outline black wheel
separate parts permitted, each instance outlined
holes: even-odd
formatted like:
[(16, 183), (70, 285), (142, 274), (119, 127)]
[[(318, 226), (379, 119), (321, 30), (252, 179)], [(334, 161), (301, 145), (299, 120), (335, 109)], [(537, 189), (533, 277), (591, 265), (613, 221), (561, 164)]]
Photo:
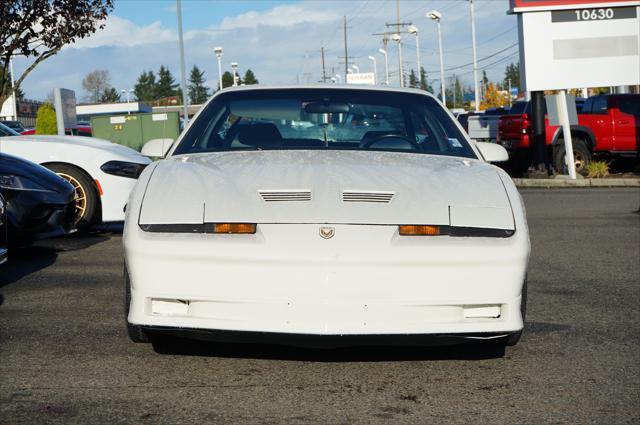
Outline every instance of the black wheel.
[(124, 301), (125, 321), (127, 326), (127, 330), (130, 340), (136, 343), (146, 343), (150, 341), (149, 337), (141, 327), (136, 325), (133, 325), (128, 322), (128, 317), (130, 309), (131, 295), (131, 290), (130, 279), (125, 265), (124, 274)]
[(75, 201), (74, 224), (80, 233), (87, 230), (98, 221), (99, 199), (97, 191), (94, 184), (88, 176), (82, 171), (74, 166), (63, 164), (49, 164), (46, 167), (68, 181), (75, 188)]
[[(573, 140), (573, 149), (576, 172), (581, 174), (586, 172), (586, 166), (591, 160), (592, 155), (584, 140), (580, 139)], [(565, 162), (565, 148), (563, 139), (559, 139), (553, 153), (553, 161), (556, 172), (561, 173), (567, 173), (567, 168)]]

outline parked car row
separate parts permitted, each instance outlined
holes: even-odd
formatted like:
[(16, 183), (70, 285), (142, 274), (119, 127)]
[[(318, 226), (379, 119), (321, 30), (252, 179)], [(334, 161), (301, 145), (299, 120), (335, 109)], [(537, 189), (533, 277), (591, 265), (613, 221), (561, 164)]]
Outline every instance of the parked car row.
[[(572, 140), (576, 170), (581, 173), (595, 154), (605, 154), (612, 156), (637, 156), (640, 142), (640, 94), (608, 94), (588, 98), (582, 105), (578, 113), (578, 125), (571, 126)], [(511, 160), (516, 169), (525, 170), (531, 162), (530, 146), (532, 142), (533, 130), (530, 102), (517, 102), (513, 107), (510, 114), (500, 117), (498, 125), (498, 135), (497, 142), (509, 151)], [(559, 172), (564, 172), (566, 167), (564, 162), (565, 152), (563, 133), (561, 127), (549, 125), (548, 118), (545, 118), (546, 144), (555, 169)]]
[(4, 198), (4, 206), (6, 210), (6, 228), (9, 244), (14, 245), (26, 244), (39, 239), (62, 235), (76, 230), (83, 231), (98, 223), (123, 221), (127, 199), (138, 177), (151, 160), (147, 157), (129, 148), (99, 139), (75, 136), (23, 136), (0, 123), (0, 192)]

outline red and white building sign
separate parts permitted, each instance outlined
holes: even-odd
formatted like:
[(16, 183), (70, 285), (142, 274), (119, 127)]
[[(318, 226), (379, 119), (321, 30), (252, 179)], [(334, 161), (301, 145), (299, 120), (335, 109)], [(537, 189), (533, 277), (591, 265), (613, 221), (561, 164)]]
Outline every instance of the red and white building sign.
[(524, 89), (529, 91), (640, 84), (640, 1), (616, 0), (510, 0), (510, 12), (518, 15), (518, 23), (520, 46), (520, 58)]

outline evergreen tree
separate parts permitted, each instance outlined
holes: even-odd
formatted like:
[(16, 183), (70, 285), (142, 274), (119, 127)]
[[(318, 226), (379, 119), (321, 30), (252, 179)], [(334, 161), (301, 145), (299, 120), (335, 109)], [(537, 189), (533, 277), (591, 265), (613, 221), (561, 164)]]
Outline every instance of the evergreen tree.
[(425, 71), (424, 67), (420, 67), (420, 76), (421, 80), (420, 83), (420, 87), (421, 89), (429, 92), (432, 93), (434, 92), (432, 87), (428, 84), (428, 80), (426, 71)]
[(223, 88), (229, 87), (233, 86), (233, 75), (231, 72), (227, 71), (222, 75), (222, 84)]
[(503, 86), (509, 88), (509, 79), (510, 81), (512, 89), (514, 87), (520, 88), (520, 65), (518, 61), (516, 64), (512, 63), (507, 66), (505, 70), (505, 77), (503, 82)]
[(100, 97), (100, 103), (115, 103), (120, 101), (121, 99), (120, 93), (119, 93), (115, 88), (112, 87), (104, 89), (104, 90)]
[(155, 74), (151, 71), (145, 72), (143, 71), (138, 78), (136, 83), (134, 87), (134, 93), (137, 100), (147, 102), (151, 102), (156, 99), (156, 79)]
[(414, 88), (418, 88), (419, 84), (418, 79), (413, 69), (410, 70), (409, 79), (409, 87)]
[(45, 103), (38, 109), (36, 117), (36, 134), (41, 135), (53, 135), (57, 134), (57, 123), (55, 110), (51, 104)]
[(176, 89), (178, 85), (175, 80), (170, 71), (170, 70), (163, 65), (161, 65), (158, 74), (158, 80), (156, 88), (156, 99), (159, 99), (174, 96), (176, 95)]
[(256, 78), (252, 70), (248, 69), (247, 70), (244, 75), (243, 81), (242, 82), (246, 85), (260, 84), (259, 83), (259, 82)]
[(205, 102), (209, 96), (209, 89), (204, 85), (205, 81), (204, 75), (204, 71), (201, 71), (198, 67), (194, 65), (190, 73), (189, 79), (188, 92), (189, 100), (191, 104), (201, 104)]

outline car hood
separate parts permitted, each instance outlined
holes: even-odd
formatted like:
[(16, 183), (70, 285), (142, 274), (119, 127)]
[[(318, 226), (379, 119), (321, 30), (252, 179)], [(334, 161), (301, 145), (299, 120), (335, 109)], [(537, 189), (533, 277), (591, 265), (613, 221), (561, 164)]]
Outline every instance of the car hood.
[(62, 194), (65, 198), (74, 190), (73, 186), (68, 182), (53, 172), (46, 168), (30, 161), (8, 154), (0, 153), (0, 175), (25, 177), (46, 189)]
[(140, 216), (140, 224), (163, 224), (221, 222), (289, 223), (409, 224), (429, 224), (514, 229), (511, 208), (503, 184), (495, 167), (478, 160), (422, 154), (379, 152), (315, 150), (287, 151), (252, 151), (211, 153), (177, 156), (160, 162), (154, 170), (146, 190)]
[(144, 163), (150, 163), (149, 159), (140, 153), (128, 147), (124, 146), (105, 140), (91, 137), (73, 136), (41, 135), (28, 135), (26, 136), (15, 136), (4, 138), (0, 138), (0, 147), (2, 143), (2, 139), (9, 141), (18, 141), (27, 143), (40, 142), (45, 142), (49, 144), (84, 147), (108, 152), (125, 158), (133, 162)]

